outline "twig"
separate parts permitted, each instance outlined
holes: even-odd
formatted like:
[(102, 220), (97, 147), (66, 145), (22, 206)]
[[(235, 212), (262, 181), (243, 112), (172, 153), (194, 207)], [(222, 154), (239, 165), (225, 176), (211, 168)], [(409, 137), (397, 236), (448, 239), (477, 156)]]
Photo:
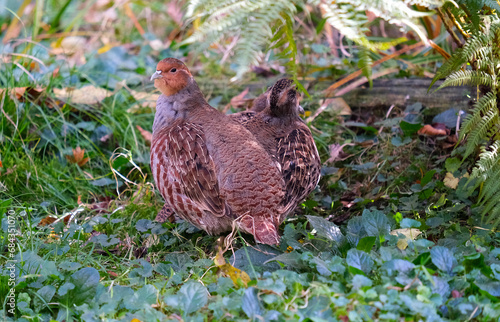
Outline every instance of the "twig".
[(141, 35), (142, 36), (144, 36), (145, 32), (141, 25), (139, 23), (135, 15), (131, 9), (128, 2), (124, 4), (124, 7), (126, 15), (130, 18), (138, 31)]
[(428, 41), (432, 48), (434, 49), (440, 54), (447, 60), (452, 56), (448, 53), (438, 45), (434, 42), (431, 40)]
[[(422, 41), (421, 41), (417, 43), (403, 48), (374, 62), (371, 67), (376, 66), (388, 60), (401, 55), (402, 54), (411, 50), (425, 45)], [(326, 96), (332, 95), (335, 90), (350, 81), (362, 75), (362, 71), (361, 69), (357, 71), (352, 73), (346, 77), (327, 88), (324, 92)]]
[(461, 48), (463, 45), (459, 38), (458, 37), (453, 30), (453, 26), (450, 23), (445, 15), (442, 10), (438, 7), (437, 10), (437, 12), (439, 16), (443, 22), (446, 29), (448, 33), (449, 33), (453, 40), (457, 45), (457, 46)]

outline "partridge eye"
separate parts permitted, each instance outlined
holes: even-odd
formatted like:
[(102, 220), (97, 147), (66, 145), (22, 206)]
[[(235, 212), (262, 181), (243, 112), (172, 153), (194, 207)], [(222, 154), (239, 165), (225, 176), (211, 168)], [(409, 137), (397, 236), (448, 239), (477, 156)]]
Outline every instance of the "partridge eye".
[(170, 72), (175, 73), (177, 71), (176, 68), (172, 68), (170, 71)]

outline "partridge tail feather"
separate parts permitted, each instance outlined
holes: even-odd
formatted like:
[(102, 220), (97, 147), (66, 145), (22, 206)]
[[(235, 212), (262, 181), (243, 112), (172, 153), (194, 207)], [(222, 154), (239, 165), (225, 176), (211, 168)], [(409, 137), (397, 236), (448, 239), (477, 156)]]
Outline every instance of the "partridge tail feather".
[(278, 233), (277, 226), (272, 220), (266, 220), (265, 218), (253, 217), (249, 215), (244, 215), (239, 219), (239, 223), (238, 225), (241, 230), (247, 233), (252, 234), (257, 242), (270, 245), (275, 245), (279, 244), (280, 238)]

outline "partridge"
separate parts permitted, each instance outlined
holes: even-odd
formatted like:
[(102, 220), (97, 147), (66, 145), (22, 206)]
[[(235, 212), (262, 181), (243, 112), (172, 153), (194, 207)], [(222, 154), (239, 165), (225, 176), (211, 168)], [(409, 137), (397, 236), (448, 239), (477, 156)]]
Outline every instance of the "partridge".
[(286, 193), (280, 204), (283, 208), (280, 218), (280, 224), (288, 214), (294, 210), (298, 203), (310, 194), (319, 181), (321, 165), (319, 155), (310, 130), (299, 116), (301, 108), (299, 104), (299, 95), (291, 80), (285, 78), (280, 80), (257, 99), (260, 108), (262, 103), (262, 95), (266, 97), (266, 107), (260, 112), (250, 111), (229, 115), (245, 126), (256, 138), (265, 149), (272, 159), (278, 162), (285, 185)]
[(234, 225), (243, 231), (252, 234), (258, 242), (272, 245), (279, 243), (278, 227), (283, 210), (281, 204), (285, 191), (284, 180), (275, 162), (245, 127), (213, 108), (207, 103), (189, 70), (180, 60), (168, 58), (158, 62), (157, 70), (151, 77), (155, 86), (162, 94), (157, 101), (156, 112), (154, 120), (151, 150), (151, 168), (156, 185), (165, 200), (168, 207), (180, 217), (212, 235), (232, 230)]

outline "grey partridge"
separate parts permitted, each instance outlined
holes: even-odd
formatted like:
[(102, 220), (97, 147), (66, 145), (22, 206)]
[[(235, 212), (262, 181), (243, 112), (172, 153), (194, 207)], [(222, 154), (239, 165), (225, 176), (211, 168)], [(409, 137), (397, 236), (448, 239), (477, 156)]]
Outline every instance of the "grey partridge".
[(251, 111), (232, 114), (230, 116), (245, 126), (255, 137), (273, 159), (278, 162), (285, 182), (286, 193), (280, 204), (283, 208), (283, 212), (280, 218), (281, 223), (294, 208), (315, 189), (320, 177), (321, 163), (317, 149), (310, 131), (299, 115), (300, 110), (299, 97), (292, 80), (284, 78), (279, 80), (267, 91), (259, 97), (258, 105), (262, 104), (262, 96), (266, 96), (266, 107), (260, 112)]
[(276, 164), (246, 128), (212, 107), (207, 103), (189, 70), (181, 61), (173, 58), (168, 58), (158, 62), (157, 71), (151, 76), (155, 86), (162, 93), (157, 102), (151, 149), (151, 168), (156, 185), (166, 202), (167, 206), (180, 217), (212, 235), (232, 230), (234, 224), (243, 231), (254, 235), (257, 242), (268, 244), (279, 244), (278, 228), (282, 211), (281, 202), (284, 197), (284, 181)]

